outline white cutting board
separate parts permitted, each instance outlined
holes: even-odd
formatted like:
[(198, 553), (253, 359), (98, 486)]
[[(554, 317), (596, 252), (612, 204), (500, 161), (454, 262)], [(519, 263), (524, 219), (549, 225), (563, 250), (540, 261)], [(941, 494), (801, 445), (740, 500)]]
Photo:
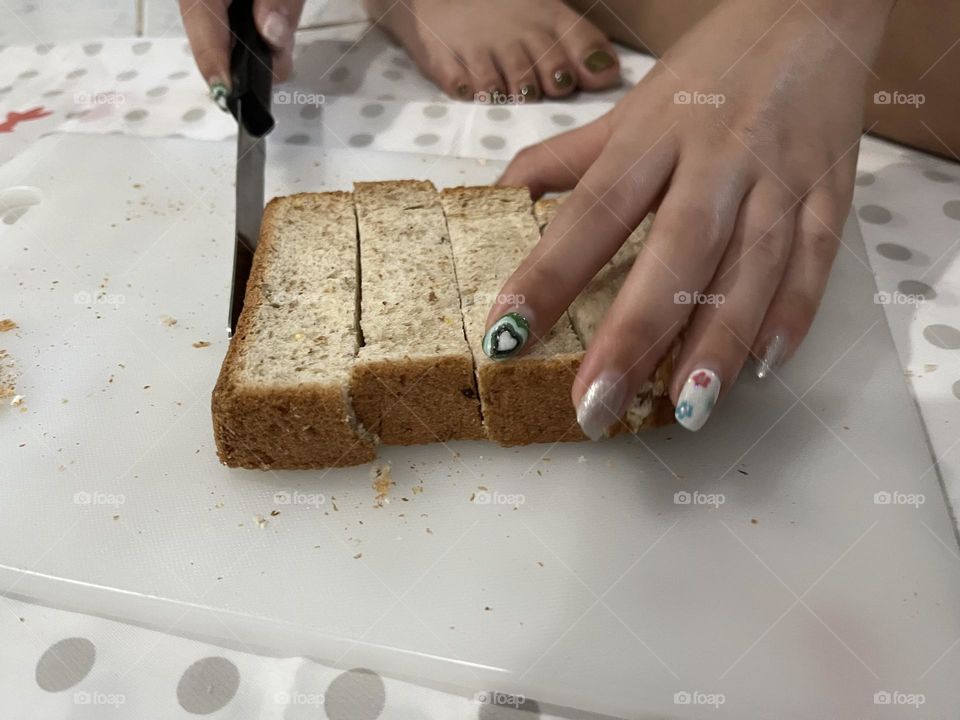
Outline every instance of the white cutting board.
[[(232, 227), (232, 144), (68, 135), (48, 137), (0, 169), (0, 193), (40, 202), (0, 223), (0, 316), (15, 319), (20, 329), (0, 335), (0, 344), (18, 364), (24, 411), (6, 405), (0, 414), (0, 588), (3, 592), (277, 655), (302, 654), (342, 666), (359, 666), (467, 693), (496, 688), (555, 704), (626, 717), (796, 718), (943, 717), (960, 705), (960, 562), (935, 470), (891, 343), (855, 222), (850, 222), (822, 312), (800, 354), (778, 380), (759, 383), (746, 375), (698, 435), (671, 428), (613, 442), (504, 449), (480, 442), (382, 450), (396, 483), (388, 505), (377, 509), (368, 469), (272, 473), (229, 470), (217, 464), (211, 434), (208, 398), (223, 356)], [(492, 181), (498, 168), (468, 160), (271, 146), (270, 194), (348, 187), (354, 179), (417, 177), (444, 185)], [(875, 692), (923, 693), (922, 713), (873, 703)], [(874, 494), (884, 491), (923, 495), (922, 506), (875, 504)], [(718, 506), (675, 503), (677, 492), (723, 495)], [(276, 493), (300, 493), (293, 504), (276, 504)], [(717, 709), (696, 693), (723, 694)]]

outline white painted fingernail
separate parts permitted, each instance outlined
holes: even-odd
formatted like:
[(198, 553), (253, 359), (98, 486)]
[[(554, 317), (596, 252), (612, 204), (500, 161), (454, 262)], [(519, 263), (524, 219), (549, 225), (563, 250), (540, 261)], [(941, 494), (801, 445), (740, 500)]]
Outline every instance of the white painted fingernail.
[(262, 28), (263, 37), (273, 46), (278, 47), (285, 45), (287, 37), (289, 33), (289, 25), (285, 17), (276, 11), (272, 11), (267, 15)]
[(679, 395), (679, 401), (675, 411), (675, 416), (679, 424), (691, 431), (699, 431), (707, 421), (714, 407), (721, 388), (721, 382), (717, 374), (710, 369), (698, 368), (691, 373), (685, 383)]
[(763, 355), (759, 360), (756, 367), (756, 375), (759, 379), (763, 379), (769, 376), (773, 370), (779, 367), (784, 355), (786, 347), (785, 336), (777, 334), (771, 337), (767, 344)]
[(579, 402), (577, 409), (577, 421), (586, 436), (595, 441), (608, 437), (610, 429), (619, 421), (626, 394), (623, 379), (612, 374), (604, 374), (593, 381)]

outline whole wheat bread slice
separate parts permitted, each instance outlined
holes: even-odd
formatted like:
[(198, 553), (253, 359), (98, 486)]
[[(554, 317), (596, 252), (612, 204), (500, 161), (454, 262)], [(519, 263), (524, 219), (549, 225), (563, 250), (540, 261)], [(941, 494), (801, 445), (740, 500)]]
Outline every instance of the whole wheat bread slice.
[(431, 182), (400, 181), (356, 184), (354, 194), (360, 238), (360, 260), (362, 287), (361, 322), (363, 341), (352, 376), (351, 391), (357, 419), (386, 444), (417, 444), (459, 439), (479, 439), (484, 437), (475, 383), (472, 356), (464, 334), (457, 280), (444, 216), (436, 189)]
[(375, 457), (374, 441), (355, 420), (347, 391), (358, 345), (357, 248), (356, 220), (351, 196), (346, 193), (306, 194), (273, 199), (266, 207), (243, 310), (213, 394), (214, 433), (220, 460), (229, 466), (251, 468), (305, 468), (352, 465), (368, 462)]

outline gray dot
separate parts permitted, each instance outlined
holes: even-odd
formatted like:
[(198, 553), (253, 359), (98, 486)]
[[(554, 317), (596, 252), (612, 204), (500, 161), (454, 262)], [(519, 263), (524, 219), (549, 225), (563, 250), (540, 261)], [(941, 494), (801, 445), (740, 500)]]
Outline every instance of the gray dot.
[(65, 116), (67, 120), (76, 119), (82, 117), (88, 114), (89, 110), (84, 110), (80, 111), (68, 112)]
[(908, 261), (912, 256), (912, 252), (907, 248), (901, 245), (893, 243), (882, 243), (877, 245), (877, 253), (890, 260), (901, 261)]
[(925, 339), (932, 344), (940, 348), (953, 350), (960, 349), (960, 331), (953, 326), (942, 324), (934, 324), (926, 327), (923, 332)]
[(205, 115), (206, 111), (202, 108), (194, 108), (189, 110), (182, 115), (182, 120), (186, 122), (195, 122), (201, 119)]
[(486, 135), (481, 140), (481, 144), (486, 148), (492, 150), (500, 150), (506, 146), (506, 142), (504, 138), (492, 135)]
[(912, 280), (904, 280), (898, 283), (898, 290), (905, 295), (922, 297), (927, 300), (931, 300), (937, 297), (937, 293), (933, 288), (924, 282)]
[(38, 76), (39, 75), (38, 71), (34, 70), (29, 70), (23, 72), (19, 74), (18, 79), (30, 79)]
[(295, 134), (286, 138), (284, 142), (291, 145), (305, 145), (309, 143), (309, 136), (305, 134)]
[(191, 714), (206, 715), (216, 712), (228, 704), (237, 692), (240, 679), (238, 670), (232, 662), (222, 657), (206, 657), (192, 664), (183, 674), (177, 686), (177, 698), (181, 707)]
[(350, 137), (348, 141), (349, 145), (353, 147), (366, 147), (372, 144), (374, 139), (373, 136), (367, 133), (359, 133), (361, 134), (356, 134)]
[(448, 110), (444, 105), (435, 104), (433, 105), (429, 105), (423, 108), (423, 114), (427, 117), (436, 119), (443, 117), (447, 114)]
[(934, 182), (941, 183), (950, 183), (954, 181), (954, 179), (952, 175), (936, 170), (931, 169), (923, 171), (922, 176)]
[(63, 94), (64, 91), (60, 89), (53, 89), (47, 91), (43, 93), (43, 97), (55, 97)]
[(376, 97), (377, 101), (393, 101), (397, 98), (392, 94), (383, 94)]
[(171, 73), (167, 78), (171, 80), (176, 80), (183, 79), (189, 76), (190, 73), (186, 71), (178, 71)]
[(408, 58), (402, 55), (400, 56), (394, 56), (391, 60), (392, 64), (398, 67), (405, 69), (412, 69), (412, 64)]
[(418, 135), (414, 140), (414, 143), (419, 146), (424, 147), (436, 144), (440, 138), (436, 134), (430, 133)]
[(152, 46), (152, 42), (148, 41), (142, 41), (134, 44), (131, 49), (135, 55), (143, 55), (149, 51)]
[(146, 92), (146, 96), (153, 98), (158, 98), (163, 96), (168, 93), (168, 88), (165, 86), (159, 86), (152, 88)]
[(7, 85), (9, 86), (0, 87), (0, 95), (6, 94), (12, 90), (12, 86)]
[(330, 74), (330, 80), (335, 83), (339, 83), (345, 81), (349, 77), (350, 73), (349, 68), (341, 66), (334, 69)]
[(858, 214), (860, 218), (866, 222), (874, 224), (884, 224), (889, 223), (892, 219), (891, 211), (881, 206), (869, 204), (861, 207)]
[(486, 114), (489, 119), (495, 121), (504, 121), (510, 119), (511, 115), (510, 111), (508, 109), (500, 107), (489, 108)]
[(944, 204), (943, 209), (946, 216), (955, 220), (960, 220), (960, 200), (951, 200)]
[(381, 678), (369, 669), (351, 669), (341, 674), (331, 682), (324, 696), (324, 709), (329, 720), (376, 720), (384, 709), (386, 697), (385, 688)]
[(300, 109), (299, 114), (301, 118), (308, 119), (313, 119), (321, 115), (321, 110), (318, 106), (312, 105), (305, 105)]
[(54, 45), (50, 43), (38, 44), (40, 45), (35, 46), (35, 52), (40, 55), (46, 55), (50, 52)]
[(136, 70), (131, 69), (122, 72), (117, 75), (117, 80), (122, 81), (127, 81), (136, 78), (138, 74)]
[(960, 399), (960, 380), (957, 380), (952, 387), (952, 391), (954, 395), (957, 399)]
[(140, 121), (144, 119), (148, 116), (148, 111), (140, 109), (136, 109), (128, 112), (124, 115), (124, 119), (129, 122), (135, 122)]
[(404, 73), (398, 70), (392, 69), (386, 69), (382, 74), (384, 78), (394, 81), (401, 81), (404, 77)]
[(87, 70), (84, 68), (77, 68), (66, 75), (66, 79), (77, 79), (87, 74)]
[(96, 42), (98, 43), (91, 43), (83, 46), (83, 51), (86, 55), (93, 56), (99, 54), (103, 47), (102, 43)]
[(77, 684), (84, 679), (93, 667), (96, 656), (96, 648), (89, 639), (78, 637), (62, 639), (48, 648), (40, 658), (36, 666), (35, 677), (39, 687), (48, 692), (61, 692)]
[(858, 172), (856, 177), (855, 184), (862, 187), (869, 186), (874, 184), (876, 180), (876, 176), (872, 173), (868, 172)]
[[(518, 705), (515, 701), (517, 696), (487, 692), (482, 694), (485, 700), (480, 703), (478, 720), (536, 720), (539, 716), (540, 709), (536, 701), (525, 698), (523, 702)], [(502, 702), (497, 700), (503, 698)]]
[(566, 127), (571, 126), (575, 123), (575, 119), (573, 116), (566, 114), (558, 114), (560, 113), (550, 116), (553, 123), (559, 126)]
[(378, 117), (384, 113), (385, 109), (383, 105), (376, 103), (372, 103), (366, 105), (361, 108), (361, 115), (368, 118), (374, 118)]

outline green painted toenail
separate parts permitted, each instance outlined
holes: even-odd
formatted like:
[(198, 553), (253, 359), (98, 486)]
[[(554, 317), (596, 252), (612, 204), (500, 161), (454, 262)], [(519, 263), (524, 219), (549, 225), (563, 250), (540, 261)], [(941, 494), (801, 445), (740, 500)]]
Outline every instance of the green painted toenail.
[(469, 92), (469, 87), (464, 83), (459, 84), (456, 89), (456, 94), (460, 97), (466, 97)]
[(554, 75), (554, 82), (558, 88), (563, 89), (570, 87), (573, 82), (573, 77), (571, 73), (565, 70), (558, 70)]
[(520, 96), (525, 100), (536, 100), (540, 97), (536, 86), (531, 84), (525, 84), (520, 89)]
[(613, 57), (607, 52), (603, 50), (595, 50), (587, 55), (584, 60), (585, 67), (592, 73), (599, 73), (613, 67), (615, 61)]

